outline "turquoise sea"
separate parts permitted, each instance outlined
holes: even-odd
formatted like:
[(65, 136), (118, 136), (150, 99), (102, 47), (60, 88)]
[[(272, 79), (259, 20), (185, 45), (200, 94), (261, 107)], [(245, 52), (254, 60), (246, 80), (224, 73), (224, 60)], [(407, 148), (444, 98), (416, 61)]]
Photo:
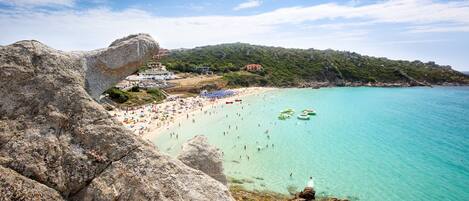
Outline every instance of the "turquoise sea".
[[(196, 135), (203, 134), (209, 138), (210, 143), (220, 148), (224, 153), (224, 162), (225, 172), (228, 176), (248, 181), (244, 184), (247, 188), (287, 193), (288, 187), (302, 190), (310, 176), (314, 177), (316, 193), (369, 201), (424, 200), (469, 200), (469, 87), (403, 88), (375, 88), (359, 87), (355, 88), (290, 89), (281, 89), (243, 98), (243, 104), (221, 105), (176, 123), (153, 141), (160, 150), (171, 155), (176, 155), (180, 149), (181, 144)], [(306, 108), (313, 108), (319, 113), (308, 121), (300, 120), (295, 117), (283, 121), (277, 119), (279, 112), (287, 108), (293, 108), (297, 113)], [(178, 134), (178, 139), (169, 135), (172, 131)]]

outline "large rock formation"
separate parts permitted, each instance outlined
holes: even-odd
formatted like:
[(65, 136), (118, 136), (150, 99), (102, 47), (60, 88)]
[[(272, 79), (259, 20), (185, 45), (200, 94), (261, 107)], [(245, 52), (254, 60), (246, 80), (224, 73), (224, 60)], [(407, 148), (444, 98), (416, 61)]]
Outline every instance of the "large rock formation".
[(106, 90), (113, 86), (124, 78), (137, 70), (139, 66), (141, 66), (142, 62), (150, 58), (158, 49), (158, 44), (154, 42), (152, 38), (148, 35), (141, 34), (137, 37), (133, 35), (114, 41), (108, 48), (82, 53), (82, 65), (85, 71), (86, 89), (93, 98), (97, 98)]
[(226, 185), (227, 183), (227, 179), (223, 172), (223, 166), (222, 155), (219, 149), (208, 144), (207, 137), (200, 135), (198, 135), (193, 138), (184, 144), (181, 152), (177, 158), (185, 164), (193, 168), (201, 171), (207, 174), (217, 180)]
[(136, 70), (140, 64), (158, 49), (158, 45), (148, 34), (138, 34), (114, 41), (109, 48), (88, 52), (64, 52), (52, 49), (37, 41), (22, 41), (0, 48), (0, 192), (13, 200), (19, 197), (25, 200), (37, 200), (31, 195), (37, 195), (37, 199), (52, 200), (66, 199), (71, 200), (233, 200), (225, 186), (198, 170), (192, 169), (179, 161), (158, 153), (151, 144), (132, 134), (110, 116), (92, 97), (98, 97), (101, 92), (121, 78)]

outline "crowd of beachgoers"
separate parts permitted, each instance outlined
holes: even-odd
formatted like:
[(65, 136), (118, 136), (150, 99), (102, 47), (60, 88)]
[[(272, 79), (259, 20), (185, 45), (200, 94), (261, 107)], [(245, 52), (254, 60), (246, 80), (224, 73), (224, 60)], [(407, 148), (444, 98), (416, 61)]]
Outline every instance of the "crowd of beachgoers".
[(218, 104), (225, 103), (228, 101), (233, 101), (240, 99), (244, 96), (263, 92), (273, 88), (251, 87), (249, 88), (239, 88), (230, 90), (229, 96), (215, 98), (211, 97), (200, 96), (183, 98), (184, 97), (176, 97), (168, 99), (161, 103), (157, 104), (150, 104), (124, 109), (115, 109), (109, 112), (115, 119), (123, 124), (123, 125), (134, 133), (140, 135), (145, 135), (149, 133), (152, 135), (158, 134), (160, 129), (169, 127), (179, 118), (189, 118), (194, 116), (195, 112), (202, 111)]

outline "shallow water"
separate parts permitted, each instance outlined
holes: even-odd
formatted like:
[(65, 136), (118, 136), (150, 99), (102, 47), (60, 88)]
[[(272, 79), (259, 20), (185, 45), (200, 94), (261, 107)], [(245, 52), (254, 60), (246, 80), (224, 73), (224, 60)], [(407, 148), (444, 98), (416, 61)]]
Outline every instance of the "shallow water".
[[(180, 149), (181, 144), (197, 134), (205, 134), (209, 139), (210, 143), (220, 148), (224, 153), (225, 172), (228, 176), (249, 180), (255, 183), (244, 183), (247, 188), (265, 189), (286, 193), (289, 185), (302, 190), (310, 175), (314, 177), (317, 192), (343, 197), (347, 196), (361, 200), (469, 200), (469, 87), (405, 88), (362, 88), (287, 89), (282, 89), (244, 98), (242, 104), (224, 105), (209, 109), (206, 114), (202, 112), (182, 121), (180, 127), (177, 123), (153, 140), (161, 151), (176, 155)], [(284, 121), (277, 119), (279, 112), (286, 108), (294, 108), (297, 114), (305, 108), (313, 108), (319, 113), (308, 121), (297, 120), (296, 116)], [(178, 139), (170, 138), (169, 132), (178, 133)], [(262, 147), (260, 152), (256, 147)]]

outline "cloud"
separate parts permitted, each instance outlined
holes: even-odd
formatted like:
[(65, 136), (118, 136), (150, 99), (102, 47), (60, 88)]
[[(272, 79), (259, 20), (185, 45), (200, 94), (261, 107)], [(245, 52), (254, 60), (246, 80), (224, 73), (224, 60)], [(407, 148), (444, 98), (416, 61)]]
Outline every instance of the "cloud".
[(435, 27), (436, 26), (419, 26), (411, 27), (408, 33), (432, 33), (451, 32), (469, 32), (469, 25), (465, 24), (467, 25), (443, 25)]
[[(79, 49), (91, 49), (105, 46), (114, 39), (136, 32), (144, 32), (149, 33), (162, 42), (164, 47), (172, 48), (191, 47), (202, 45), (241, 41), (262, 44), (273, 44), (291, 47), (290, 42), (296, 47), (326, 47), (335, 48), (334, 44), (343, 47), (352, 41), (362, 40), (366, 42), (366, 38), (373, 33), (369, 29), (380, 29), (387, 24), (394, 25), (398, 24), (402, 31), (411, 34), (418, 34), (425, 31), (466, 31), (469, 24), (469, 2), (455, 2), (439, 3), (423, 0), (396, 0), (356, 6), (345, 4), (322, 4), (306, 7), (292, 7), (284, 8), (249, 16), (197, 16), (189, 17), (167, 17), (155, 16), (148, 12), (138, 9), (128, 9), (119, 11), (103, 8), (84, 10), (76, 10), (72, 8), (57, 10), (17, 9), (0, 9), (0, 27), (9, 27), (0, 33), (0, 44), (6, 44), (23, 39), (37, 39), (51, 45), (56, 48), (68, 50)], [(309, 41), (295, 42), (294, 39), (314, 39)], [(346, 33), (355, 33), (352, 36)], [(277, 42), (284, 41), (283, 45)], [(446, 26), (452, 24), (451, 28)]]
[(48, 6), (65, 6), (70, 7), (74, 6), (75, 2), (75, 0), (0, 0), (0, 4), (4, 4), (21, 7), (29, 7)]
[(258, 0), (249, 0), (247, 1), (242, 3), (233, 8), (233, 10), (239, 10), (251, 8), (258, 7), (262, 4), (262, 1)]

